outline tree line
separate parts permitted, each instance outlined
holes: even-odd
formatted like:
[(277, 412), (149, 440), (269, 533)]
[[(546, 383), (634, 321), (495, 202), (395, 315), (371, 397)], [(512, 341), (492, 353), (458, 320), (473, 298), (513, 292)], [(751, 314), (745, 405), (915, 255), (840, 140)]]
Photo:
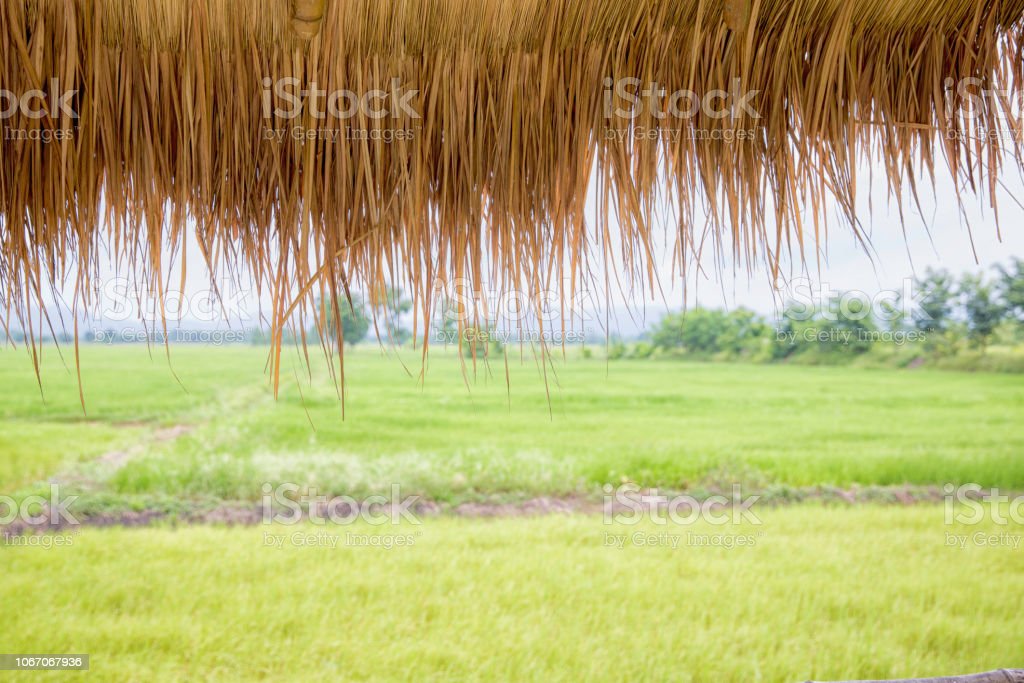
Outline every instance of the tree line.
[[(946, 270), (932, 268), (913, 280), (909, 292), (896, 292), (874, 301), (856, 293), (842, 292), (817, 302), (791, 301), (776, 319), (742, 308), (730, 311), (698, 308), (668, 314), (632, 345), (614, 341), (608, 345), (610, 358), (676, 356), (713, 360), (847, 362), (860, 357), (875, 357), (907, 362), (960, 358), (978, 361), (979, 368), (993, 363), (981, 360), (992, 348), (1024, 350), (1024, 260), (1015, 259), (1007, 266), (998, 266), (991, 271), (955, 277)], [(1024, 371), (1024, 353), (1020, 353), (1019, 366)]]

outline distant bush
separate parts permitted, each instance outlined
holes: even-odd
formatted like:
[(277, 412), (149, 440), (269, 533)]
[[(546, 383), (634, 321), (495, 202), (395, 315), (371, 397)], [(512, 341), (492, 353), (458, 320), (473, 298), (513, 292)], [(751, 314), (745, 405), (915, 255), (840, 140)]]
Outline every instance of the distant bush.
[(645, 342), (639, 342), (633, 347), (632, 357), (640, 359), (646, 359), (651, 357), (655, 353), (655, 348), (652, 344)]
[(607, 356), (609, 360), (618, 360), (624, 358), (628, 351), (627, 346), (621, 341), (609, 341), (607, 349)]

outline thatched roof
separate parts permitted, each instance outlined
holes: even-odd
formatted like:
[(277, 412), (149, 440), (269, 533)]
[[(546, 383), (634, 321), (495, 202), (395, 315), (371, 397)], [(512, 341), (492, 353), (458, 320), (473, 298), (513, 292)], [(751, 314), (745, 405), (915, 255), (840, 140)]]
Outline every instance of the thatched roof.
[[(691, 256), (702, 242), (730, 246), (741, 262), (775, 268), (787, 254), (824, 237), (827, 207), (836, 206), (856, 231), (857, 160), (872, 157), (896, 197), (939, 172), (990, 203), (1003, 162), (1021, 164), (1019, 120), (1001, 115), (1022, 92), (1022, 0), (7, 0), (0, 4), (0, 88), (20, 96), (35, 89), (56, 90), (40, 119), (19, 109), (0, 121), (0, 294), (10, 319), (29, 320), (48, 283), (76, 281), (82, 306), (105, 244), (128, 267), (163, 282), (162, 264), (192, 228), (210, 263), (248, 266), (273, 293), (276, 328), (301, 307), (296, 298), (398, 280), (413, 288), (420, 322), (430, 315), (432, 281), (459, 276), (544, 287), (553, 278), (581, 276), (592, 253), (620, 258), (626, 279), (643, 279), (649, 270), (658, 201), (672, 205), (680, 256)], [(314, 86), (329, 93), (389, 93), (346, 119), (344, 96), (322, 120), (306, 105), (294, 120), (268, 110), (291, 107), (285, 95)], [(597, 224), (585, 225), (584, 202), (596, 167), (600, 210)], [(670, 115), (658, 118), (679, 92), (713, 99), (690, 112), (684, 96)], [(610, 245), (607, 217), (615, 212), (621, 228)], [(295, 126), (314, 131), (312, 143), (291, 137)], [(1007, 97), (971, 98), (982, 90), (1003, 92)], [(632, 96), (642, 89), (655, 90), (654, 100)]]

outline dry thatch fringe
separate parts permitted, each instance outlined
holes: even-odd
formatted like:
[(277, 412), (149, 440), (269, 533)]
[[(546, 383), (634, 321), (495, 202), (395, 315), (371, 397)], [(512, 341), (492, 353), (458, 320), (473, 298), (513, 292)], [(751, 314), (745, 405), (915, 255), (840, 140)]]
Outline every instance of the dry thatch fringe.
[[(679, 263), (733, 253), (736, 266), (766, 265), (775, 276), (783, 259), (827, 238), (826, 210), (834, 203), (858, 235), (856, 163), (865, 156), (881, 162), (892, 197), (916, 196), (918, 176), (943, 172), (993, 206), (1000, 169), (1007, 160), (1022, 166), (1020, 121), (999, 116), (1022, 94), (1024, 0), (327, 0), (283, 0), (10, 0), (0, 4), (0, 88), (20, 94), (58, 80), (61, 89), (75, 90), (73, 117), (58, 109), (37, 120), (18, 114), (0, 121), (0, 296), (5, 330), (16, 320), (36, 338), (49, 323), (40, 304), (48, 288), (73, 282), (75, 311), (88, 307), (103, 248), (155, 290), (168, 289), (167, 256), (181, 252), (190, 225), (211, 270), (246, 268), (271, 295), (275, 350), (270, 361), (277, 390), (282, 332), (292, 315), (308, 316), (307, 299), (401, 282), (412, 290), (425, 355), (437, 281), (459, 278), (534, 291), (581, 287), (595, 257), (612, 262), (627, 286), (655, 287), (652, 246), (657, 207), (667, 200), (674, 212)], [(263, 118), (264, 80), (288, 77), (329, 90), (389, 90), (394, 81), (418, 93), (411, 103), (420, 116), (315, 120), (307, 109), (296, 121)], [(702, 95), (718, 90), (758, 91), (749, 104), (761, 116), (656, 118), (649, 109), (632, 119), (606, 117), (606, 79), (632, 78)], [(309, 142), (264, 139), (265, 130), (300, 124), (319, 131), (376, 133), (375, 139)], [(984, 102), (972, 115), (950, 92), (967, 77), (1007, 97)], [(587, 226), (583, 209), (595, 167), (600, 211), (597, 226)], [(17, 137), (27, 132), (71, 133), (55, 143)], [(754, 139), (731, 143), (721, 137), (750, 128)], [(382, 134), (409, 129), (412, 139), (383, 142)], [(643, 129), (662, 131), (655, 140), (631, 139)]]

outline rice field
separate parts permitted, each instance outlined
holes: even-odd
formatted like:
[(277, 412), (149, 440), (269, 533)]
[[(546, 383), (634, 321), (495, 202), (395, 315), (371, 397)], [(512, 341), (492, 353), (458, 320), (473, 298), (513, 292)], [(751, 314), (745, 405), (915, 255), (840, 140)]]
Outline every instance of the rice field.
[[(365, 493), (397, 481), (432, 499), (453, 501), (498, 496), (510, 499), (598, 491), (603, 484), (630, 481), (642, 486), (687, 489), (715, 479), (740, 480), (753, 486), (941, 485), (948, 482), (1024, 489), (1024, 382), (1012, 375), (640, 361), (614, 362), (573, 358), (548, 368), (548, 387), (532, 358), (510, 360), (508, 384), (500, 361), (464, 380), (457, 357), (433, 352), (425, 381), (419, 381), (419, 355), (386, 358), (373, 346), (347, 352), (345, 417), (327, 370), (315, 356), (311, 383), (303, 360), (292, 354), (287, 382), (276, 402), (264, 374), (266, 349), (253, 347), (173, 348), (171, 370), (161, 348), (86, 346), (82, 358), (87, 415), (82, 414), (73, 369), (66, 369), (52, 350), (44, 359), (43, 401), (26, 355), (5, 350), (0, 357), (0, 419), (0, 490), (19, 490), (55, 473), (85, 466), (106, 492), (120, 496), (164, 494), (250, 500), (259, 496), (259, 482), (281, 478), (319, 485), (324, 490)], [(102, 454), (134, 445), (142, 450), (112, 473), (89, 464)], [(178, 439), (162, 439), (157, 432), (178, 427)]]
[[(101, 681), (270, 680), (529, 680), (802, 681), (942, 675), (1022, 665), (1019, 633), (1024, 629), (1024, 528), (988, 515), (980, 524), (946, 523), (944, 505), (820, 502), (765, 506), (754, 524), (605, 523), (600, 513), (478, 517), (432, 516), (400, 525), (192, 525), (166, 520), (145, 528), (85, 526), (70, 533), (5, 538), (0, 544), (0, 599), (9, 618), (0, 638), (0, 652), (90, 653), (90, 677)], [(44, 359), (43, 399), (24, 353), (0, 353), (0, 495), (26, 496), (55, 479), (93, 510), (142, 509), (156, 501), (256, 502), (263, 481), (294, 481), (332, 493), (369, 494), (397, 482), (409, 493), (454, 505), (596, 496), (607, 483), (690, 490), (730, 481), (764, 492), (835, 486), (847, 489), (974, 482), (1013, 490), (1024, 489), (1024, 387), (1018, 377), (944, 372), (640, 362), (571, 358), (548, 367), (550, 399), (537, 364), (512, 359), (508, 385), (503, 363), (463, 379), (456, 356), (437, 353), (422, 383), (413, 357), (385, 358), (368, 346), (347, 353), (346, 419), (323, 366), (308, 373), (294, 356), (291, 379), (275, 402), (264, 375), (265, 349), (175, 347), (172, 372), (158, 349), (82, 347), (87, 414), (83, 416), (73, 374), (50, 348)], [(73, 680), (84, 673), (6, 673), (12, 680)]]
[[(599, 519), (579, 516), (491, 520), (433, 519), (414, 529), (231, 528), (85, 529), (65, 548), (1, 548), (5, 576), (0, 593), (7, 617), (2, 650), (90, 653), (90, 677), (104, 681), (283, 680), (406, 681), (613, 680), (767, 682), (924, 675), (991, 669), (1021, 663), (1020, 633), (1024, 632), (1024, 564), (1019, 548), (946, 546), (945, 533), (999, 535), (997, 527), (945, 528), (940, 507), (843, 509), (802, 506), (769, 511), (756, 532), (701, 527), (667, 532), (663, 526), (607, 527)], [(689, 538), (750, 532), (755, 544), (748, 547), (697, 547)], [(411, 534), (413, 545), (388, 549), (347, 543), (347, 537)], [(681, 536), (680, 544), (608, 546), (607, 535)], [(338, 546), (292, 543), (294, 534), (338, 536)], [(267, 544), (267, 535), (285, 538), (282, 548)], [(42, 680), (61, 680), (83, 675), (61, 673)], [(40, 680), (36, 674), (11, 680)]]

